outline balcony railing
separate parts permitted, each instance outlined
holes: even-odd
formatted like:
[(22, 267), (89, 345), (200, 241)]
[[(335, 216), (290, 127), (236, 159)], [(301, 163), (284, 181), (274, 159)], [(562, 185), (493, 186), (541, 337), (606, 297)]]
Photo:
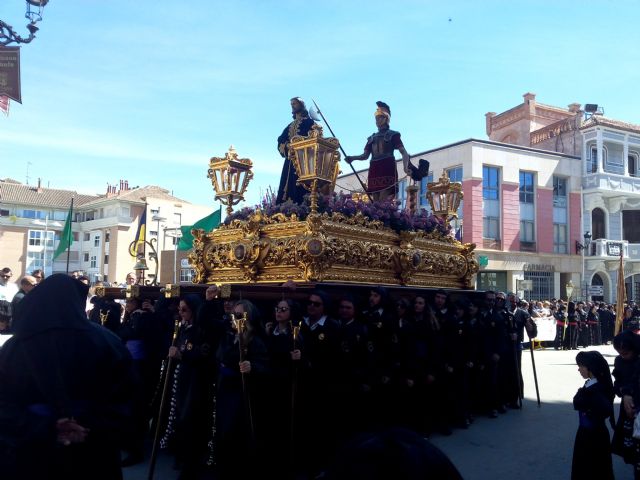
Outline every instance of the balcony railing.
[[(622, 248), (623, 253), (623, 258), (629, 258), (630, 245), (628, 241), (624, 240), (619, 240), (597, 239), (592, 242), (590, 246), (590, 258), (597, 257), (610, 259), (619, 257)], [(636, 244), (639, 250), (637, 259), (640, 259), (640, 244)]]

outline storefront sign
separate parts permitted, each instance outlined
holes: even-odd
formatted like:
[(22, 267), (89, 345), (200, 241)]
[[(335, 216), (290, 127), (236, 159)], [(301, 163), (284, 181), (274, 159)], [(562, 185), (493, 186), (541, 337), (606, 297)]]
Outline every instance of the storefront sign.
[(527, 263), (523, 265), (523, 270), (526, 271), (551, 272), (555, 272), (555, 265), (551, 264), (529, 264)]
[(20, 66), (20, 51), (19, 47), (0, 47), (0, 95), (4, 95), (21, 104)]

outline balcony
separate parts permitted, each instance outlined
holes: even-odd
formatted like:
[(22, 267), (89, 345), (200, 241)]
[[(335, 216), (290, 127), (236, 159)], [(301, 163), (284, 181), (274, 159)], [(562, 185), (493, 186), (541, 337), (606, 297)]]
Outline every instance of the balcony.
[(603, 172), (601, 173), (588, 173), (583, 179), (583, 187), (585, 191), (592, 190), (596, 190), (606, 195), (605, 196), (636, 195), (640, 196), (640, 178), (612, 173)]
[(640, 260), (640, 244), (629, 244), (629, 242), (625, 240), (619, 240), (597, 239), (592, 242), (590, 246), (590, 253), (589, 258), (598, 258), (604, 260), (609, 260), (619, 258), (620, 254), (620, 247), (623, 251), (623, 258), (629, 258), (630, 249), (633, 246), (637, 246), (637, 259)]

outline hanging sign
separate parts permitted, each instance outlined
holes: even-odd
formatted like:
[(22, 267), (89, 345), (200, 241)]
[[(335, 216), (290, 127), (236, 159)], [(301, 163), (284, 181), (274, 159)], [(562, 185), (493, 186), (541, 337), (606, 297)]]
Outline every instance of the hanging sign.
[(20, 66), (20, 47), (0, 47), (0, 95), (4, 95), (21, 104)]

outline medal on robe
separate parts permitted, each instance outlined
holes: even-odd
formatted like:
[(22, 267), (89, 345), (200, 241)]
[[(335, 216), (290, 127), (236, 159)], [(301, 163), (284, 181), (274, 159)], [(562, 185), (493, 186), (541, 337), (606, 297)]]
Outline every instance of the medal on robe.
[(325, 337), (324, 333), (320, 333), (318, 337), (318, 339), (322, 341), (323, 339), (324, 341)]

